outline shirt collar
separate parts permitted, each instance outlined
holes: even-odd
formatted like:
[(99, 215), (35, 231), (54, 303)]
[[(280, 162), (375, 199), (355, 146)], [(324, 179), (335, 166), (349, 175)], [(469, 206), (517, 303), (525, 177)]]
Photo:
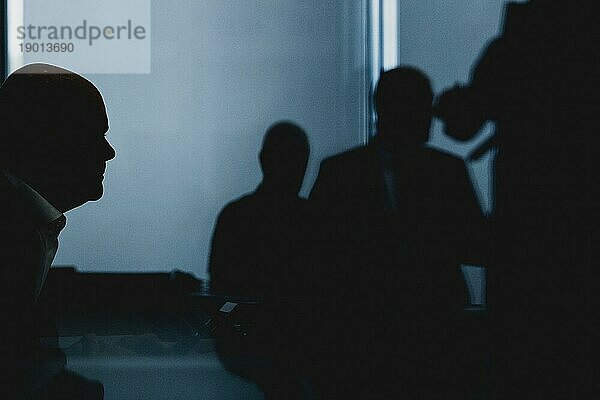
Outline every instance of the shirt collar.
[(57, 232), (63, 229), (64, 227), (66, 219), (62, 213), (58, 210), (40, 194), (20, 178), (6, 170), (0, 170), (13, 187), (14, 187), (24, 204), (25, 208), (29, 210), (35, 220), (43, 227), (50, 227)]

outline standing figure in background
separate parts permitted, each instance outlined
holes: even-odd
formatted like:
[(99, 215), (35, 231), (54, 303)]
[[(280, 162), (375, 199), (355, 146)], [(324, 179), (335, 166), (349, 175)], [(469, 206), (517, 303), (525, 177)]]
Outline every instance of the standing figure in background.
[(496, 207), (494, 218), (494, 256), (490, 266), (488, 303), (492, 312), (494, 341), (493, 396), (498, 399), (565, 398), (597, 398), (600, 394), (600, 376), (597, 369), (599, 348), (596, 330), (600, 321), (598, 310), (599, 299), (597, 287), (599, 250), (593, 241), (600, 233), (599, 195), (595, 185), (600, 178), (597, 150), (599, 142), (600, 64), (597, 49), (600, 38), (598, 2), (585, 0), (576, 2), (531, 0), (527, 3), (508, 3), (502, 34), (487, 47), (477, 62), (468, 86), (450, 89), (440, 100), (437, 113), (446, 123), (446, 129), (452, 136), (473, 134), (484, 120), (494, 120), (497, 126)]
[[(340, 372), (339, 381), (332, 382), (332, 391), (348, 390), (334, 394), (340, 398), (357, 390), (373, 394), (385, 390), (392, 394), (436, 397), (435, 390), (450, 393), (442, 381), (452, 368), (451, 363), (452, 324), (466, 301), (466, 289), (459, 269), (460, 263), (473, 262), (478, 250), (477, 242), (483, 218), (462, 160), (426, 147), (431, 123), (433, 94), (428, 77), (416, 68), (401, 67), (383, 73), (376, 88), (374, 100), (378, 117), (376, 135), (371, 143), (324, 160), (310, 198), (322, 224), (319, 228), (322, 266), (319, 278), (324, 282), (324, 304), (331, 308), (331, 332), (335, 332), (335, 325), (351, 325), (344, 337), (330, 338), (332, 353), (328, 359), (343, 366), (331, 365), (331, 370)], [(392, 359), (396, 367), (384, 367)]]
[(307, 201), (298, 196), (305, 175), (309, 154), (309, 143), (306, 135), (300, 127), (290, 122), (280, 122), (271, 126), (266, 133), (259, 157), (264, 179), (254, 192), (232, 202), (223, 208), (218, 218), (213, 235), (209, 266), (212, 292), (233, 295), (263, 298), (276, 298), (287, 297), (297, 294), (302, 273), (304, 254), (309, 250), (305, 247), (307, 219)]

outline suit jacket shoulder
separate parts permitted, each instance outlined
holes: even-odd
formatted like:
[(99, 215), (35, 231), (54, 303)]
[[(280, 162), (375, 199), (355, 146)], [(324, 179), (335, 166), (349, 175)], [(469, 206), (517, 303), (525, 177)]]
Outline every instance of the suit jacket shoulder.
[(325, 170), (347, 171), (358, 168), (364, 167), (366, 163), (370, 163), (376, 159), (375, 148), (372, 146), (360, 146), (348, 150), (339, 154), (324, 159), (321, 164), (321, 169)]
[(317, 179), (310, 194), (310, 200), (317, 204), (324, 206), (328, 204), (338, 204), (355, 199), (373, 196), (379, 191), (378, 160), (375, 147), (370, 145), (351, 149), (340, 154), (328, 158), (322, 161)]
[(28, 213), (22, 206), (17, 193), (4, 176), (0, 174), (0, 206), (4, 213), (4, 217), (0, 229), (0, 253), (2, 257), (0, 261), (0, 316), (4, 324), (10, 328), (0, 333), (0, 340), (12, 346), (7, 357), (10, 361), (4, 362), (27, 362), (27, 353), (31, 351), (30, 344), (34, 334), (35, 318), (35, 278), (41, 257), (41, 242), (32, 220)]

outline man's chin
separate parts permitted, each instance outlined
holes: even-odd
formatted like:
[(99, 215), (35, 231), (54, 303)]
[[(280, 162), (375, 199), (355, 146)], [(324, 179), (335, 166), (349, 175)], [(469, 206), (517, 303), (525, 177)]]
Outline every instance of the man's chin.
[(103, 195), (104, 190), (102, 185), (100, 185), (90, 196), (89, 201), (96, 201), (101, 199)]
[(84, 188), (87, 190), (85, 190), (80, 186), (77, 191), (71, 191), (69, 196), (62, 196), (53, 200), (51, 203), (62, 212), (66, 212), (76, 208), (88, 202), (100, 200), (103, 195), (103, 186), (101, 184), (97, 186)]
[(90, 187), (87, 191), (87, 196), (84, 197), (85, 201), (82, 204), (89, 201), (96, 201), (100, 200), (103, 195), (104, 190), (102, 184), (99, 185), (94, 187)]

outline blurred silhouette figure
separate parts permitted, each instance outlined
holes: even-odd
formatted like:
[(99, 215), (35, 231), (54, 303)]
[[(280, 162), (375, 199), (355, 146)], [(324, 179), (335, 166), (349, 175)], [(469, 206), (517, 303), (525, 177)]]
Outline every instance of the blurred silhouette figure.
[(594, 185), (600, 177), (597, 158), (600, 84), (600, 61), (597, 50), (600, 33), (598, 22), (600, 10), (597, 2), (530, 1), (524, 4), (508, 3), (502, 34), (485, 49), (474, 67), (469, 85), (450, 89), (440, 100), (436, 112), (446, 120), (446, 129), (450, 134), (469, 137), (484, 120), (495, 120), (497, 128), (498, 157), (496, 163), (497, 196), (494, 223), (495, 248), (489, 283), (489, 302), (494, 318), (494, 399), (562, 398), (597, 398), (600, 393), (600, 383), (597, 365), (599, 348), (596, 331), (599, 324), (597, 285), (599, 275), (597, 271), (598, 249), (592, 242), (599, 232), (598, 193)]
[(2, 325), (1, 339), (2, 357), (2, 398), (67, 398), (96, 399), (104, 397), (102, 385), (78, 376), (64, 368), (65, 360), (56, 343), (51, 349), (41, 346), (37, 335), (52, 336), (52, 328), (45, 327), (38, 302), (50, 266), (58, 248), (58, 237), (66, 221), (63, 213), (81, 205), (90, 200), (98, 200), (103, 194), (102, 181), (107, 162), (116, 155), (104, 136), (109, 127), (102, 96), (90, 82), (78, 75), (58, 67), (44, 64), (32, 64), (21, 68), (10, 75), (0, 89), (0, 120), (2, 124), (0, 135), (0, 203), (6, 214), (0, 232), (1, 271)]
[[(290, 122), (278, 122), (267, 130), (259, 157), (263, 173), (263, 179), (256, 191), (229, 204), (222, 210), (218, 218), (214, 233), (210, 258), (211, 289), (213, 293), (254, 298), (260, 302), (257, 311), (253, 313), (253, 331), (242, 339), (243, 347), (235, 344), (237, 339), (234, 335), (224, 339), (217, 338), (218, 349), (222, 360), (229, 370), (254, 381), (264, 390), (267, 399), (288, 399), (303, 398), (304, 394), (301, 382), (303, 363), (300, 347), (303, 318), (302, 303), (308, 296), (308, 276), (305, 272), (310, 267), (307, 263), (309, 215), (306, 201), (298, 196), (303, 180), (309, 156), (309, 144), (305, 132), (298, 126)], [(238, 365), (230, 359), (249, 357), (265, 361), (263, 366)]]
[(325, 222), (320, 238), (322, 251), (325, 304), (329, 304), (336, 325), (350, 325), (343, 337), (332, 338), (330, 370), (339, 371), (338, 380), (324, 383), (337, 393), (327, 395), (341, 398), (361, 391), (365, 396), (375, 393), (428, 397), (450, 392), (453, 378), (443, 382), (453, 368), (450, 349), (453, 342), (452, 323), (466, 301), (466, 290), (459, 271), (459, 264), (476, 259), (477, 225), (482, 226), (482, 217), (462, 160), (426, 147), (432, 116), (432, 92), (429, 80), (422, 72), (410, 67), (401, 67), (382, 73), (374, 95), (378, 117), (377, 134), (371, 143), (324, 160), (310, 198)]
[(298, 196), (304, 177), (309, 155), (309, 144), (305, 133), (301, 128), (291, 122), (279, 122), (270, 127), (266, 133), (259, 157), (264, 179), (255, 191), (227, 205), (219, 215), (214, 232), (209, 267), (212, 292), (259, 298), (282, 298), (296, 294), (302, 266), (299, 262), (306, 251), (303, 241), (306, 234), (307, 208), (306, 201)]

